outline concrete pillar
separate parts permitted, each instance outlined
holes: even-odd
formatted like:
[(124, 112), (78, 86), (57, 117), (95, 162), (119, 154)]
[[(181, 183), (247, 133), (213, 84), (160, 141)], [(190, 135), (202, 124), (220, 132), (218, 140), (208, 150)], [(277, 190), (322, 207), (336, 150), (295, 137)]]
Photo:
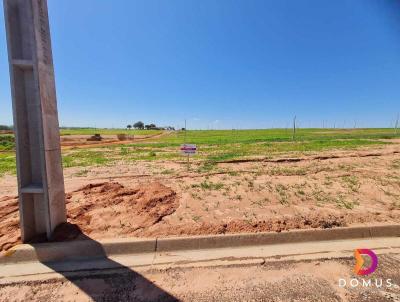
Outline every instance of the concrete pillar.
[(47, 0), (4, 0), (4, 6), (8, 48), (13, 106), (15, 138), (16, 142), (20, 220), (22, 241), (26, 242), (32, 238), (44, 234), (50, 239), (53, 231), (58, 224), (66, 221), (64, 182), (62, 167), (57, 107), (54, 74), (48, 17)]

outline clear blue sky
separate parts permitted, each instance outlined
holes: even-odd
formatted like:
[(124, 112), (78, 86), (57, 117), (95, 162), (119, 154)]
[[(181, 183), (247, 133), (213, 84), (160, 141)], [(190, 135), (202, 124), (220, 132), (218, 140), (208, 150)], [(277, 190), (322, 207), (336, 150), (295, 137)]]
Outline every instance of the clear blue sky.
[[(138, 120), (165, 125), (182, 125), (184, 119), (188, 119), (188, 128), (250, 128), (285, 127), (296, 113), (302, 127), (330, 126), (353, 127), (355, 120), (358, 126), (387, 127), (393, 124), (400, 106), (400, 0), (386, 0), (205, 0), (48, 0), (55, 66), (60, 122), (63, 126), (121, 127)], [(11, 105), (3, 14), (0, 14), (0, 124), (12, 124)]]

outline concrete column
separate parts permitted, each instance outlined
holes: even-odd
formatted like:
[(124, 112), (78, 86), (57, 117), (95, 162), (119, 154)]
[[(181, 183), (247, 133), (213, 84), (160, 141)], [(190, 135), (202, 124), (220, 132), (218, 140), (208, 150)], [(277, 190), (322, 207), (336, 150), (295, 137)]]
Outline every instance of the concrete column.
[(4, 0), (4, 5), (13, 106), (14, 123), (17, 157), (17, 166), (21, 235), (24, 242), (45, 233), (49, 240), (53, 231), (58, 224), (66, 221), (64, 182), (62, 167), (57, 107), (54, 74), (47, 5), (47, 0)]

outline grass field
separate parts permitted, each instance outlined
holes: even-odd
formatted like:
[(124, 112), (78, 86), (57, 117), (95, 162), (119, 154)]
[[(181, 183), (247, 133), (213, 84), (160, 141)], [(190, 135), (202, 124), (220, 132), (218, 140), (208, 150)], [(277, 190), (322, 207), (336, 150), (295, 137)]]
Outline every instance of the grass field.
[(284, 153), (298, 153), (337, 149), (354, 149), (365, 146), (373, 145), (390, 144), (390, 142), (382, 140), (398, 137), (392, 129), (358, 129), (352, 130), (342, 129), (298, 129), (295, 142), (293, 140), (291, 130), (279, 129), (267, 129), (265, 130), (229, 130), (187, 131), (186, 135), (184, 131), (175, 132), (151, 142), (130, 144), (119, 146), (111, 146), (81, 150), (72, 150), (64, 154), (64, 162), (67, 167), (83, 165), (88, 166), (96, 164), (111, 164), (116, 161), (130, 161), (145, 160), (149, 161), (160, 160), (182, 160), (182, 156), (179, 152), (179, 147), (187, 138), (185, 142), (197, 144), (198, 148), (198, 154), (192, 157), (192, 160), (203, 160), (205, 164), (232, 159), (257, 156), (270, 157)]
[(124, 129), (109, 129), (89, 128), (60, 128), (60, 133), (62, 136), (67, 135), (93, 135), (97, 133), (98, 133), (102, 135), (115, 135), (119, 134), (140, 135), (148, 135), (157, 134), (163, 132), (160, 130), (142, 130), (130, 129), (132, 130)]
[[(365, 146), (374, 145), (391, 144), (388, 139), (399, 138), (400, 134), (391, 129), (297, 129), (295, 141), (293, 139), (291, 129), (236, 130), (205, 130), (177, 131), (147, 142), (101, 147), (92, 146), (85, 148), (63, 150), (63, 159), (64, 167), (105, 165), (118, 161), (126, 161), (183, 160), (178, 148), (183, 142), (198, 144), (198, 154), (193, 156), (193, 160), (203, 161), (206, 165), (214, 162), (245, 157), (252, 157), (256, 156), (271, 157), (284, 153), (294, 153), (315, 152), (323, 150), (342, 149), (354, 149)], [(15, 173), (15, 162), (13, 136), (3, 134), (0, 138), (0, 175), (7, 173)], [(95, 129), (87, 128), (61, 129), (61, 135), (90, 135), (97, 133), (104, 135), (111, 135), (121, 133), (127, 133), (137, 135), (153, 135), (163, 132), (158, 130)]]
[[(120, 141), (109, 133), (120, 133), (124, 130), (111, 129), (72, 129), (69, 135), (61, 138), (65, 188), (71, 198), (68, 204), (71, 223), (77, 224), (88, 236), (95, 239), (125, 237), (153, 237), (271, 231), (311, 228), (326, 228), (377, 223), (398, 223), (400, 216), (400, 134), (391, 129), (298, 129), (294, 140), (290, 129), (182, 131), (152, 132), (144, 131), (139, 139)], [(17, 193), (15, 171), (15, 156), (12, 136), (2, 136), (0, 140), (3, 149), (0, 153), (0, 197), (14, 209), (14, 221), (18, 215), (14, 197)], [(192, 156), (188, 165), (184, 156), (180, 154), (179, 147), (185, 142), (198, 145), (198, 153)], [(0, 216), (0, 230), (7, 230), (9, 237), (0, 237), (0, 244), (12, 235), (9, 228), (11, 215), (1, 220)], [(86, 137), (95, 133), (105, 135), (102, 142), (87, 142)], [(139, 207), (142, 197), (149, 198), (149, 209), (144, 212)], [(14, 227), (13, 232), (18, 232), (18, 227)]]
[[(219, 144), (242, 143), (275, 142), (292, 142), (293, 140), (292, 129), (261, 129), (259, 130), (209, 130), (187, 131), (187, 141), (198, 144)], [(343, 139), (388, 139), (396, 137), (400, 137), (400, 133), (396, 134), (393, 129), (316, 129), (296, 129), (296, 141), (303, 141), (334, 140)], [(179, 131), (177, 135), (164, 138), (163, 140), (170, 143), (182, 143), (185, 135), (183, 131)]]

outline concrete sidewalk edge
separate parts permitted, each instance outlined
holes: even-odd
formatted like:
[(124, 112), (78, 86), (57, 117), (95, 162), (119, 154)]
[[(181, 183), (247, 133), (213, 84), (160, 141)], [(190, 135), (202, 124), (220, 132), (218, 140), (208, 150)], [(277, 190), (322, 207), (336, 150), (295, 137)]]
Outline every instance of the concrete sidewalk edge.
[(385, 237), (400, 237), (400, 224), (398, 225), (384, 225), (336, 228), (328, 229), (295, 230), (276, 233), (269, 232), (261, 233), (247, 233), (183, 237), (155, 238), (144, 239), (138, 238), (125, 238), (102, 240), (98, 241), (90, 240), (19, 245), (1, 254), (0, 259), (0, 264), (37, 261), (42, 262), (62, 261), (82, 259), (108, 257), (116, 255), (147, 253), (220, 248), (265, 245), (308, 242), (319, 241)]

